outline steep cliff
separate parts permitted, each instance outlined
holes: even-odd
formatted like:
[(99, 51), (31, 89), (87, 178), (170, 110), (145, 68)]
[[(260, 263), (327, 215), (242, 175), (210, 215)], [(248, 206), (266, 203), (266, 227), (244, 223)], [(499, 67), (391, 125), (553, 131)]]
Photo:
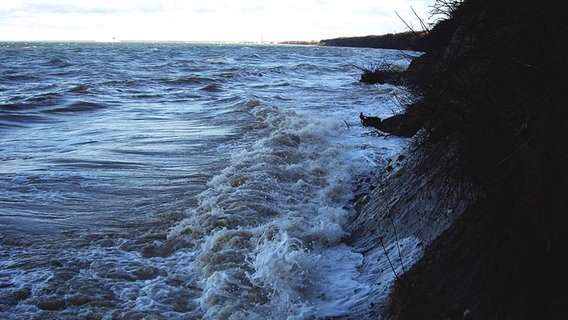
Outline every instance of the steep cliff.
[(393, 241), (411, 235), (420, 239), (425, 247), (423, 257), (397, 280), (385, 313), (380, 304), (372, 304), (370, 315), (384, 314), (392, 319), (567, 319), (568, 285), (568, 214), (566, 197), (568, 193), (567, 68), (568, 45), (565, 39), (568, 8), (566, 2), (528, 0), (512, 1), (466, 0), (462, 1), (437, 1), (438, 5), (448, 5), (449, 18), (431, 31), (431, 42), (426, 54), (413, 62), (408, 72), (422, 98), (419, 108), (412, 111), (426, 123), (409, 149), (406, 163), (385, 178), (381, 187), (372, 192), (370, 200), (352, 226), (353, 242), (368, 252), (379, 249), (385, 241)]

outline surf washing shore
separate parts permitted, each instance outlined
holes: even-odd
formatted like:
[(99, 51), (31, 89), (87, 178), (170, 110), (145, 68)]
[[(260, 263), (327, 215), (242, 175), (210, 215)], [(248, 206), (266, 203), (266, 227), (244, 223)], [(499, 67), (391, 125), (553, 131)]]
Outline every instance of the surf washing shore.
[(395, 277), (422, 254), (421, 240), (413, 235), (385, 240), (382, 250), (363, 252), (364, 246), (350, 242), (349, 224), (357, 217), (352, 200), (376, 185), (370, 177), (385, 169), (409, 141), (405, 138), (383, 136), (359, 124), (359, 112), (385, 117), (401, 112), (404, 103), (413, 97), (405, 87), (387, 84), (368, 86), (358, 82), (359, 66), (380, 60), (401, 71), (420, 53), (386, 50), (316, 47), (225, 45), (170, 43), (3, 43), (0, 90), (1, 169), (0, 192), (0, 317), (7, 319), (266, 319), (352, 318), (367, 313), (370, 301), (383, 301)]

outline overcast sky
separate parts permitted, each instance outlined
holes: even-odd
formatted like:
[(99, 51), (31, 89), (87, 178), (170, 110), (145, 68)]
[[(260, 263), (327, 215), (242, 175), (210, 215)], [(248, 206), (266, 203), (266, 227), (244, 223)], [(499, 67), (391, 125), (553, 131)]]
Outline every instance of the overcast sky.
[(0, 0), (0, 40), (109, 40), (113, 38), (124, 40), (174, 40), (197, 41), (251, 41), (318, 40), (343, 36), (358, 36), (408, 31), (403, 22), (396, 15), (395, 11), (415, 28), (420, 30), (420, 25), (411, 10), (411, 6), (421, 17), (429, 18), (429, 7), (435, 0), (283, 0), (279, 1), (257, 0)]

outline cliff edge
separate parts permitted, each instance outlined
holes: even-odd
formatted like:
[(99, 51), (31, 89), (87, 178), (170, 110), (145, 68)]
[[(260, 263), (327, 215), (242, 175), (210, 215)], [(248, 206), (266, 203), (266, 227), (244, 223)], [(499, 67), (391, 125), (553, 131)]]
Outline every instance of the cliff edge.
[[(379, 182), (362, 211), (351, 225), (352, 243), (359, 246), (368, 260), (387, 243), (409, 237), (418, 238), (424, 249), (422, 258), (398, 276), (386, 306), (371, 298), (366, 314), (371, 318), (410, 319), (568, 319), (565, 306), (568, 302), (568, 158), (567, 107), (568, 65), (565, 61), (568, 51), (566, 39), (568, 6), (565, 2), (528, 0), (514, 1), (465, 0), (461, 1), (437, 1), (436, 5), (445, 7), (448, 17), (430, 31), (426, 54), (412, 62), (407, 74), (421, 98), (419, 108), (412, 108), (413, 117), (420, 117), (425, 125), (409, 146), (402, 163)], [(363, 274), (372, 272), (363, 264)]]

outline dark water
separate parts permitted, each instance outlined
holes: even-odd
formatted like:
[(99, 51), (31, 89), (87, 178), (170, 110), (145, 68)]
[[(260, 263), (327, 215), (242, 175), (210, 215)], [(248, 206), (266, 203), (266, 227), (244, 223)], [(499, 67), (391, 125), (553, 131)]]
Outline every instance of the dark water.
[(347, 203), (353, 196), (353, 181), (375, 169), (401, 148), (405, 141), (397, 138), (377, 139), (358, 124), (358, 112), (387, 116), (399, 110), (406, 90), (391, 86), (362, 86), (356, 81), (359, 73), (356, 67), (383, 60), (400, 67), (408, 65), (407, 52), (317, 47), (123, 43), (1, 43), (0, 56), (0, 319), (116, 319), (319, 318), (348, 316), (353, 305), (364, 303), (369, 284), (358, 278), (357, 266), (361, 264), (361, 254), (344, 244), (344, 225), (354, 213)]

